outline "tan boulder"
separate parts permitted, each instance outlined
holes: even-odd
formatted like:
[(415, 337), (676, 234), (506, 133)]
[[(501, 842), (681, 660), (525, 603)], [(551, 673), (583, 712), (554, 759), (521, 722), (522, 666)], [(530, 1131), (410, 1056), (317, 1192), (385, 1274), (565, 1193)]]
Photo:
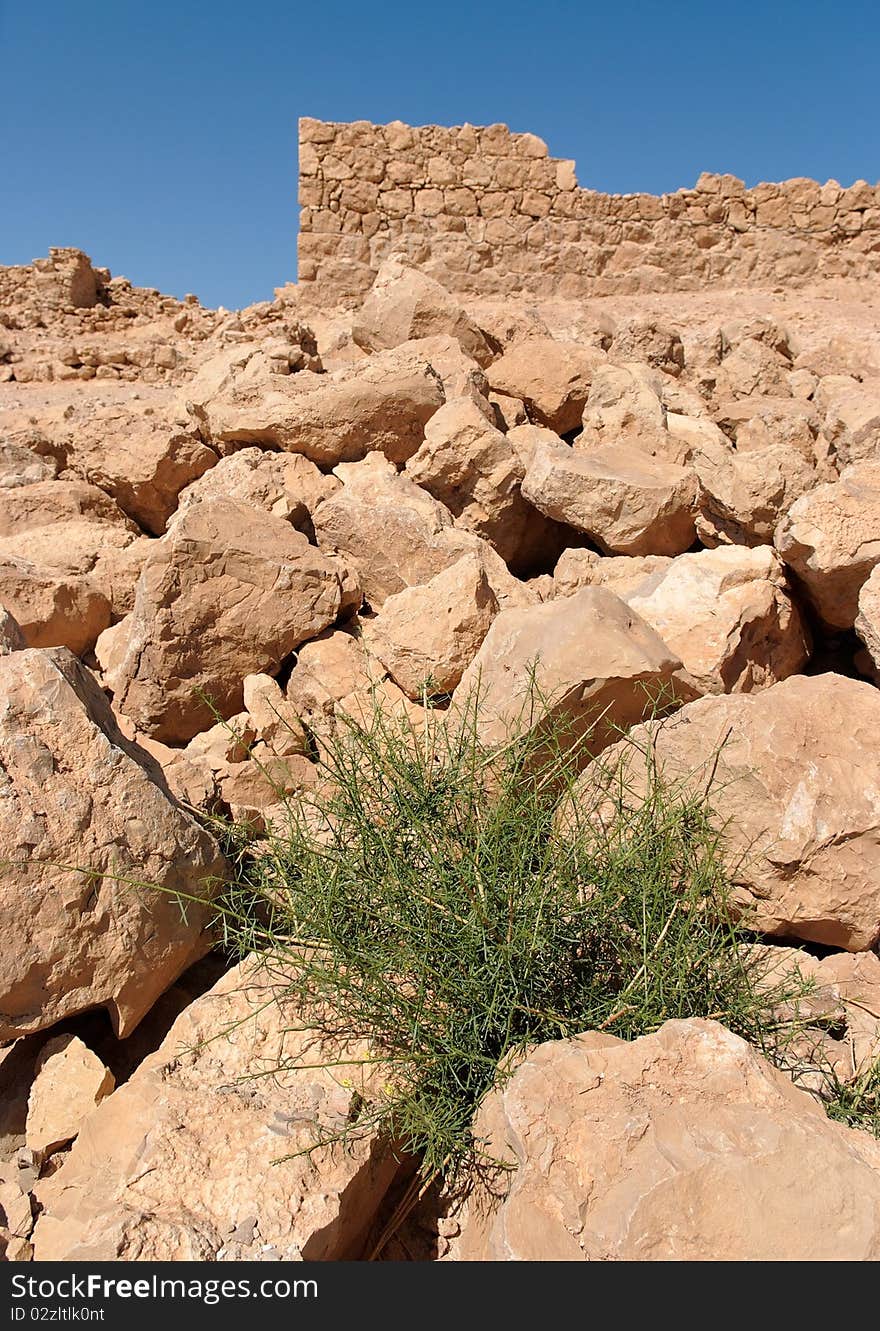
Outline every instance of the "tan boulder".
[(875, 668), (880, 669), (880, 567), (875, 567), (860, 589), (858, 603), (858, 613), (854, 624), (855, 632), (865, 645)]
[(727, 398), (744, 398), (756, 395), (771, 397), (792, 396), (788, 380), (791, 363), (787, 358), (763, 341), (753, 338), (744, 338), (728, 355), (724, 356), (716, 378), (716, 397), (720, 400)]
[(801, 453), (785, 444), (772, 445), (740, 454), (717, 440), (704, 439), (693, 451), (691, 464), (700, 482), (696, 523), (698, 537), (705, 546), (728, 544), (756, 546), (772, 542), (777, 522), (790, 506), (816, 486), (820, 479), (814, 466), (805, 460)]
[(27, 646), (19, 624), (6, 608), (0, 605), (0, 655), (6, 655), (12, 652), (24, 650)]
[(167, 410), (151, 408), (139, 410), (121, 403), (73, 415), (70, 421), (71, 443), (68, 465), (70, 471), (103, 490), (115, 500), (121, 510), (147, 531), (155, 535), (162, 534), (171, 515), (175, 510), (180, 491), (216, 464), (217, 454), (192, 433), (172, 421)]
[(694, 511), (697, 489), (694, 474), (688, 469), (644, 453), (629, 444), (604, 445), (584, 453), (563, 447), (536, 449), (522, 484), (522, 494), (545, 515), (585, 533), (608, 553), (674, 555), (684, 551), (695, 541)]
[(594, 373), (583, 417), (583, 429), (577, 440), (577, 448), (593, 447), (626, 439), (644, 448), (644, 437), (665, 432), (665, 412), (659, 395), (640, 366), (609, 365), (599, 367)]
[(880, 460), (880, 379), (875, 379), (866, 384), (852, 387), (833, 395), (828, 403), (823, 423), (823, 432), (831, 444), (839, 467), (866, 460)]
[(577, 428), (580, 424), (594, 372), (607, 361), (606, 353), (596, 347), (535, 336), (512, 344), (486, 371), (490, 387), (494, 392), (517, 398), (524, 402), (533, 422), (547, 427), (561, 435)]
[(494, 350), (487, 337), (447, 290), (432, 278), (393, 256), (382, 262), (373, 285), (353, 323), (352, 334), (354, 342), (370, 353), (395, 347), (407, 341), (443, 334), (455, 337), (464, 351), (479, 364), (485, 366), (493, 359)]
[(376, 454), (357, 464), (341, 465), (336, 471), (344, 486), (314, 511), (313, 520), (319, 548), (339, 555), (358, 572), (366, 598), (373, 610), (378, 610), (389, 596), (426, 582), (469, 552), (480, 552), (492, 573), (494, 590), (500, 601), (524, 603), (532, 599), (494, 550), (474, 533), (456, 527), (451, 513), (445, 506)]
[(474, 1129), (488, 1155), (516, 1166), (473, 1194), (455, 1254), (462, 1261), (782, 1261), (877, 1260), (880, 1255), (880, 1145), (867, 1134), (832, 1123), (812, 1097), (796, 1088), (749, 1044), (713, 1021), (668, 1021), (657, 1032), (628, 1043), (598, 1032), (539, 1046), (482, 1105)]
[(424, 442), (406, 465), (405, 475), (445, 505), (456, 518), (456, 525), (487, 540), (513, 569), (527, 567), (541, 557), (549, 559), (562, 542), (559, 532), (522, 497), (521, 484), (525, 469), (519, 454), (507, 437), (488, 420), (485, 412), (472, 397), (458, 397), (443, 405), (426, 425)]
[(558, 720), (569, 726), (568, 739), (593, 731), (583, 753), (597, 753), (616, 738), (620, 730), (638, 722), (651, 707), (651, 692), (664, 690), (681, 664), (658, 635), (622, 601), (603, 588), (585, 588), (570, 598), (504, 611), (497, 616), (454, 693), (452, 706), (462, 712), (476, 698), (479, 703), (478, 729), (481, 740), (490, 745), (504, 742), (512, 733), (524, 728), (537, 733), (542, 725)]
[(324, 467), (358, 460), (376, 450), (400, 465), (420, 447), (425, 424), (445, 399), (442, 384), (422, 352), (405, 344), (326, 374), (306, 372), (287, 377), (274, 375), (259, 352), (254, 354), (214, 396), (204, 393), (190, 404), (206, 438), (225, 451), (246, 444), (263, 444), (300, 454)]
[(115, 1079), (96, 1054), (74, 1035), (61, 1035), (46, 1042), (40, 1052), (35, 1069), (36, 1074), (29, 1094), (26, 1133), (26, 1147), (38, 1158), (43, 1158), (72, 1141), (78, 1133), (84, 1119), (115, 1088)]
[(0, 805), (1, 876), (0, 921), (5, 941), (0, 957), (0, 1041), (48, 1026), (78, 1012), (105, 1006), (118, 1033), (125, 1036), (176, 977), (209, 948), (209, 899), (226, 866), (213, 839), (173, 802), (162, 787), (160, 771), (143, 752), (123, 739), (98, 685), (68, 652), (27, 650), (0, 657), (0, 693), (4, 699), (0, 729), (0, 759), (7, 779)]
[(109, 603), (112, 617), (119, 618), (133, 607), (135, 588), (142, 566), (151, 547), (150, 538), (135, 535), (129, 528), (110, 523), (71, 520), (40, 527), (33, 527), (11, 536), (0, 537), (0, 560), (19, 559), (36, 566), (49, 576), (86, 578)]
[(625, 600), (630, 594), (651, 593), (674, 563), (669, 556), (605, 556), (586, 548), (571, 548), (564, 551), (554, 569), (555, 595), (568, 596), (587, 586), (602, 586)]
[[(649, 743), (666, 778), (703, 794), (714, 771), (710, 799), (718, 826), (724, 830), (735, 902), (753, 927), (760, 932), (856, 951), (872, 948), (880, 938), (880, 762), (875, 739), (880, 721), (880, 694), (872, 685), (832, 674), (811, 677), (795, 676), (755, 693), (698, 699), (662, 723), (649, 723), (632, 736), (644, 747)], [(623, 742), (581, 778), (580, 807), (590, 807), (596, 783), (608, 780), (608, 765), (626, 764), (634, 796), (644, 779), (644, 762)]]
[(182, 491), (178, 504), (181, 510), (195, 503), (208, 500), (229, 499), (249, 504), (288, 521), (299, 530), (308, 530), (314, 507), (340, 487), (335, 477), (325, 475), (308, 459), (298, 454), (274, 453), (253, 447), (244, 448), (220, 459), (217, 465)]
[(369, 1228), (400, 1166), (391, 1148), (372, 1130), (356, 1126), (357, 1110), (369, 1088), (362, 1047), (330, 1051), (315, 1032), (304, 1029), (303, 1014), (276, 998), (267, 969), (244, 963), (181, 1013), (160, 1047), (86, 1120), (62, 1169), (38, 1187), (41, 1212), (33, 1237), (37, 1261), (326, 1260), (361, 1257)]
[(111, 607), (107, 598), (91, 578), (31, 563), (24, 559), (5, 554), (0, 557), (0, 601), (15, 618), (29, 647), (67, 646), (75, 655), (82, 655), (92, 648), (101, 632), (111, 623)]
[(784, 445), (797, 451), (809, 463), (815, 463), (819, 419), (816, 409), (808, 402), (789, 397), (776, 398), (758, 395), (719, 403), (714, 414), (715, 421), (735, 444), (738, 454), (778, 445)]
[(242, 677), (252, 673), (273, 673), (299, 644), (332, 624), (347, 598), (347, 571), (310, 545), (305, 537), (283, 520), (234, 500), (218, 500), (192, 505), (172, 523), (166, 536), (155, 544), (143, 568), (128, 629), (125, 655), (115, 674), (116, 706), (133, 720), (140, 730), (164, 742), (183, 742), (211, 724), (217, 713), (226, 717), (242, 708)]
[(645, 362), (650, 366), (672, 376), (680, 376), (685, 362), (685, 353), (680, 333), (651, 319), (630, 318), (621, 322), (614, 333), (610, 348), (611, 354), (616, 361), (630, 361)]
[(0, 500), (0, 539), (35, 529), (42, 529), (64, 523), (89, 523), (111, 525), (122, 531), (137, 535), (137, 529), (112, 499), (96, 486), (76, 480), (48, 480), (14, 488), (2, 493)]
[(499, 608), (485, 565), (477, 553), (464, 556), (421, 586), (408, 588), (386, 600), (378, 617), (363, 624), (363, 636), (367, 647), (380, 660), (396, 683), (413, 699), (421, 698), (423, 688), (431, 695), (450, 693), (477, 652)]
[(777, 550), (801, 583), (822, 620), (832, 628), (847, 629), (852, 627), (858, 613), (858, 599), (862, 586), (880, 559), (880, 462), (867, 461), (846, 468), (836, 483), (821, 485), (795, 502), (778, 524), (774, 540)]
[(802, 669), (809, 655), (809, 632), (789, 594), (783, 565), (771, 547), (725, 546), (671, 558), (655, 557), (602, 557), (589, 550), (568, 550), (561, 558), (553, 575), (557, 595), (567, 596), (585, 586), (603, 586), (628, 603), (662, 638), (683, 663), (677, 678), (695, 694), (745, 692), (765, 687)]
[(799, 611), (789, 594), (783, 565), (771, 547), (726, 546), (679, 556), (663, 571), (629, 591), (613, 587), (683, 662), (682, 679), (698, 693), (736, 693), (761, 689), (802, 670), (809, 656), (810, 634)]

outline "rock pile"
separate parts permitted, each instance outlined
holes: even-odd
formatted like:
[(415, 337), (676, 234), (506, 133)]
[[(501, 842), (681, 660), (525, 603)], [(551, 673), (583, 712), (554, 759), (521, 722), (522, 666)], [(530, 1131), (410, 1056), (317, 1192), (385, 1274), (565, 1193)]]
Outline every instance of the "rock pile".
[[(880, 1054), (880, 572), (880, 331), (866, 301), (843, 334), (763, 293), (731, 302), (704, 294), (681, 321), (655, 302), (477, 302), (392, 254), (356, 310), (321, 308), (295, 287), (235, 315), (133, 288), (75, 251), (58, 250), (27, 268), (0, 269), (0, 921), (0, 1073), (10, 1088), (0, 1119), (0, 1248), (9, 1260), (346, 1258), (361, 1255), (399, 1178), (400, 1162), (370, 1133), (307, 1158), (294, 1155), (307, 1131), (346, 1122), (364, 1085), (308, 1066), (248, 1088), (239, 1078), (315, 1040), (295, 1014), (259, 1001), (267, 977), (252, 963), (187, 992), (174, 983), (213, 947), (211, 899), (232, 871), (199, 815), (228, 813), (261, 835), (283, 798), (312, 787), (326, 729), (379, 703), (419, 721), (481, 692), (480, 735), (499, 741), (521, 717), (535, 670), (546, 703), (529, 717), (538, 734), (551, 711), (583, 737), (581, 793), (628, 759), (621, 728), (697, 788), (713, 763), (717, 809), (737, 850), (736, 901), (778, 963), (797, 955), (842, 1014), (822, 1046), (846, 1080)], [(816, 1104), (723, 1027), (696, 1021), (672, 1023), (630, 1045), (598, 1033), (536, 1049), (481, 1109), (477, 1131), (518, 1164), (511, 1186), (476, 1197), (448, 1224), (441, 1254), (458, 1259), (877, 1258), (880, 1254), (880, 1151), (865, 1134), (829, 1123)], [(671, 715), (650, 715), (659, 690)]]

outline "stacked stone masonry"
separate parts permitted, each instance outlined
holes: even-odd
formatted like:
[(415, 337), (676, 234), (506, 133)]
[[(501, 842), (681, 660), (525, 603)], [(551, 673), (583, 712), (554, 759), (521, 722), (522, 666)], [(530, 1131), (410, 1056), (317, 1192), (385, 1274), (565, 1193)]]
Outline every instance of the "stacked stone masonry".
[(664, 195), (610, 195), (578, 187), (574, 161), (551, 158), (543, 141), (529, 133), (512, 133), (505, 125), (413, 128), (397, 121), (383, 127), (364, 121), (332, 123), (305, 118), (300, 121), (300, 185), (299, 282), (323, 299), (352, 302), (368, 289), (382, 260), (391, 252), (405, 254), (452, 290), (492, 296), (520, 292), (536, 296), (574, 297), (722, 285), (796, 283), (822, 276), (860, 276), (880, 270), (880, 186), (859, 181), (848, 187), (801, 178), (748, 188), (733, 175), (702, 174), (695, 187)]

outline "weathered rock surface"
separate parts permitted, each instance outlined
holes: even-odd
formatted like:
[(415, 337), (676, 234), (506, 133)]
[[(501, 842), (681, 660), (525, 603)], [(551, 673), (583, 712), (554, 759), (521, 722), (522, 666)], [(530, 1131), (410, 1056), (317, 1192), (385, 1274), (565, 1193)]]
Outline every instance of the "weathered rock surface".
[(32, 563), (25, 559), (8, 555), (0, 555), (0, 601), (17, 620), (28, 647), (66, 646), (76, 655), (82, 655), (93, 647), (98, 637), (111, 622), (111, 606), (107, 598), (91, 578)]
[(858, 599), (861, 588), (880, 559), (880, 462), (862, 462), (846, 468), (837, 482), (820, 486), (794, 503), (778, 525), (775, 537), (776, 548), (802, 584), (822, 620), (833, 628), (852, 628), (858, 612)]
[(572, 342), (564, 342), (545, 337), (535, 336), (513, 343), (486, 371), (489, 384), (493, 391), (517, 398), (525, 403), (530, 418), (534, 423), (548, 427), (561, 435), (575, 429), (580, 425), (594, 371), (606, 363), (607, 357), (601, 349)]
[(561, 545), (560, 531), (521, 496), (521, 483), (526, 470), (516, 447), (487, 417), (486, 411), (472, 397), (455, 398), (440, 408), (426, 425), (424, 442), (406, 465), (405, 475), (445, 505), (455, 517), (457, 526), (488, 540), (505, 561), (516, 570), (540, 559), (547, 561)]
[(307, 539), (283, 520), (231, 499), (193, 504), (171, 526), (165, 537), (154, 545), (142, 571), (127, 632), (126, 652), (115, 674), (116, 705), (146, 733), (162, 741), (184, 742), (213, 722), (216, 709), (225, 717), (241, 709), (243, 676), (259, 672), (275, 674), (283, 661), (299, 644), (331, 625), (343, 606), (347, 571), (307, 543)]
[(381, 265), (374, 283), (353, 323), (352, 334), (354, 342), (370, 353), (395, 347), (407, 341), (443, 334), (454, 336), (465, 352), (482, 366), (492, 360), (494, 351), (486, 336), (455, 299), (434, 279), (392, 256)]
[[(662, 691), (682, 664), (660, 637), (623, 602), (603, 588), (587, 588), (568, 598), (499, 613), (453, 695), (453, 707), (464, 708), (476, 694), (480, 701), (478, 728), (481, 739), (488, 744), (504, 742), (513, 732), (524, 727), (531, 731), (556, 718), (569, 725), (571, 739), (593, 729), (584, 753), (597, 753), (616, 737), (615, 726), (631, 726), (649, 711), (651, 690)], [(537, 697), (531, 686), (533, 676)]]
[(858, 603), (858, 613), (854, 624), (855, 631), (865, 645), (875, 668), (880, 669), (880, 566), (875, 568), (860, 589)]
[(650, 456), (629, 444), (605, 445), (583, 453), (565, 447), (536, 449), (522, 483), (522, 494), (545, 515), (585, 533), (608, 553), (673, 555), (685, 552), (695, 539), (694, 510), (697, 492), (695, 476), (690, 470)]
[(405, 344), (325, 375), (306, 372), (286, 377), (273, 374), (261, 353), (256, 353), (215, 393), (211, 383), (198, 399), (196, 384), (191, 390), (193, 410), (207, 439), (225, 450), (245, 444), (263, 444), (298, 453), (325, 467), (358, 460), (376, 450), (400, 465), (420, 447), (426, 422), (444, 401), (443, 387), (435, 371), (418, 349)]
[(480, 553), (493, 573), (493, 585), (498, 599), (523, 604), (533, 599), (526, 588), (509, 573), (502, 559), (474, 533), (456, 527), (451, 513), (445, 506), (381, 458), (373, 456), (357, 464), (339, 466), (337, 472), (344, 486), (316, 509), (312, 519), (320, 548), (339, 555), (358, 572), (367, 601), (374, 610), (380, 608), (389, 596), (426, 582), (467, 553)]
[(265, 452), (255, 447), (247, 447), (220, 459), (216, 466), (183, 490), (179, 499), (179, 510), (198, 502), (229, 499), (248, 504), (288, 521), (299, 530), (308, 530), (315, 506), (340, 488), (336, 478), (324, 474), (308, 459), (298, 454)]
[(0, 802), (0, 840), (3, 846), (0, 921), (6, 941), (0, 957), (0, 1040), (44, 1028), (74, 1013), (104, 1005), (120, 1035), (127, 1034), (167, 986), (209, 947), (209, 898), (225, 864), (213, 839), (169, 798), (147, 756), (122, 738), (102, 692), (68, 652), (27, 650), (0, 657), (0, 760), (6, 775)]
[(426, 688), (429, 695), (451, 693), (483, 641), (499, 608), (484, 561), (475, 553), (467, 554), (420, 586), (407, 589), (387, 599), (379, 615), (363, 625), (365, 643), (410, 698), (418, 699)]
[[(703, 791), (714, 772), (710, 795), (718, 824), (724, 828), (736, 903), (756, 930), (853, 951), (871, 949), (880, 938), (880, 762), (875, 739), (880, 719), (880, 693), (870, 685), (830, 673), (813, 677), (795, 676), (756, 693), (699, 699), (663, 722), (650, 722), (632, 737), (644, 746), (650, 742), (659, 765), (670, 781), (684, 781), (686, 788)], [(604, 764), (624, 762), (637, 791), (646, 774), (638, 753), (624, 741), (604, 758)], [(589, 808), (594, 778), (606, 779), (604, 769), (581, 777), (581, 802)]]
[[(364, 1085), (363, 1066), (346, 1067), (344, 1051), (339, 1066), (321, 1069), (322, 1046), (316, 1034), (302, 1028), (302, 1014), (274, 1002), (266, 972), (246, 964), (232, 971), (179, 1016), (160, 1048), (86, 1120), (64, 1166), (38, 1189), (42, 1209), (33, 1238), (37, 1261), (256, 1260), (342, 1259), (360, 1257), (367, 1231), (399, 1167), (392, 1151), (371, 1132), (350, 1127)], [(320, 1140), (345, 1132), (347, 1139), (301, 1154)]]
[(772, 1067), (751, 1046), (713, 1021), (668, 1021), (658, 1032), (629, 1043), (598, 1032), (538, 1046), (503, 1087), (486, 1098), (474, 1126), (489, 1155), (516, 1163), (515, 1172), (501, 1176), (491, 1194), (484, 1186), (472, 1200), (456, 1254), (462, 1260), (774, 1261), (875, 1260), (880, 1256), (880, 1145), (867, 1134), (829, 1122), (819, 1104)]
[(76, 1036), (62, 1035), (48, 1041), (41, 1051), (36, 1064), (36, 1076), (30, 1090), (26, 1131), (26, 1147), (38, 1158), (42, 1158), (75, 1139), (83, 1121), (114, 1088), (116, 1080), (97, 1056)]

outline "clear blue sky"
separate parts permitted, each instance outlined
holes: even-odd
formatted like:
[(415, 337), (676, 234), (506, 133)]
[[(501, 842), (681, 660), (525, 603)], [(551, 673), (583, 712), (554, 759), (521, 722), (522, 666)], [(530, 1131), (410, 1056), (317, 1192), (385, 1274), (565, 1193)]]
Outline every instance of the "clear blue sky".
[(0, 0), (0, 263), (24, 263), (55, 245), (78, 245), (116, 273), (178, 295), (194, 290), (205, 303), (235, 306), (271, 296), (273, 287), (295, 276), (297, 117), (484, 124), (499, 121), (543, 136), (554, 156), (577, 158), (580, 184), (608, 191), (665, 191), (693, 184), (701, 169), (733, 172), (751, 183), (800, 175), (851, 181), (880, 178), (880, 4), (875, 0), (668, 0), (650, 1), (535, 0), (344, 3), (340, 0), (215, 0), (211, 4), (186, 0), (42, 0), (26, 4)]

